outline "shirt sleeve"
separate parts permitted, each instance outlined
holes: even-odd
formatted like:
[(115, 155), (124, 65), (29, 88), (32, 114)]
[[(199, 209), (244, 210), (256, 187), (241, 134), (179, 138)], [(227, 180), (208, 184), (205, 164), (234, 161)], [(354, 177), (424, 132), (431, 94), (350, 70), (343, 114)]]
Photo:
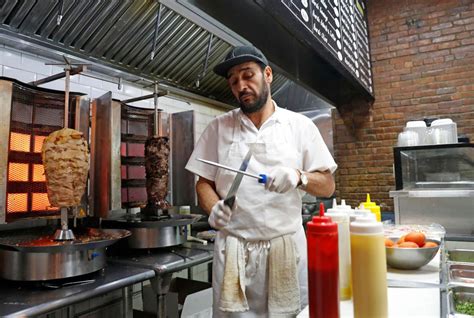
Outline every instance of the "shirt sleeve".
[(337, 165), (334, 160), (318, 129), (314, 123), (310, 121), (304, 134), (303, 139), (302, 151), (303, 157), (303, 170), (309, 172), (330, 170), (331, 173), (334, 173), (337, 168)]
[(200, 137), (194, 148), (194, 149), (184, 169), (186, 169), (194, 174), (212, 181), (215, 181), (216, 174), (217, 172), (217, 168), (210, 165), (205, 164), (195, 159), (199, 158), (216, 162), (218, 161), (218, 151), (217, 147), (218, 143), (217, 136), (218, 136), (217, 129), (217, 120), (213, 120), (206, 128)]

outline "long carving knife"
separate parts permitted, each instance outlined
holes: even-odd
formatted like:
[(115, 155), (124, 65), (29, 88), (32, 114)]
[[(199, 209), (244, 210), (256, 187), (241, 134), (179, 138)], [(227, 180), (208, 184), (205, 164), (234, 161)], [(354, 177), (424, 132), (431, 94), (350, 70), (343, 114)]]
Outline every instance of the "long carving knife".
[(221, 168), (232, 171), (237, 173), (236, 177), (235, 177), (229, 190), (224, 200), (224, 202), (227, 206), (232, 207), (235, 201), (235, 196), (240, 185), (244, 175), (250, 176), (258, 179), (260, 183), (265, 183), (267, 178), (266, 179), (266, 175), (256, 175), (245, 172), (248, 166), (252, 153), (250, 148), (240, 166), (239, 170), (217, 163), (203, 159), (197, 158), (198, 161)]

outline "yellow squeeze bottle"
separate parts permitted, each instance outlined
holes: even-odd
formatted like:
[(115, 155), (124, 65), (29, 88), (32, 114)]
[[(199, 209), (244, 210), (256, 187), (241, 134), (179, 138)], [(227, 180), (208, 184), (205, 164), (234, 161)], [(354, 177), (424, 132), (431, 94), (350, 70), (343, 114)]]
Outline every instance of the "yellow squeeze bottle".
[(381, 211), (380, 206), (378, 206), (375, 202), (371, 202), (370, 195), (371, 194), (367, 193), (367, 197), (366, 202), (361, 202), (360, 206), (361, 205), (364, 209), (370, 210), (374, 215), (375, 213), (376, 220), (379, 222), (381, 222)]
[(387, 276), (383, 228), (382, 223), (376, 221), (371, 217), (359, 216), (355, 221), (350, 224), (351, 250), (352, 286), (354, 313), (354, 318), (363, 318), (372, 317), (383, 318), (388, 317)]

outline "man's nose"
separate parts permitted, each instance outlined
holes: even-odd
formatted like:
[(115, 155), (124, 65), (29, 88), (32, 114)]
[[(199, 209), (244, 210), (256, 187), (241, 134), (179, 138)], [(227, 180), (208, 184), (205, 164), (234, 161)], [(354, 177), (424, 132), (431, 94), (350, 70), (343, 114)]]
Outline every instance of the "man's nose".
[(236, 88), (238, 93), (240, 93), (245, 91), (249, 88), (248, 87), (245, 81), (239, 80), (236, 84)]

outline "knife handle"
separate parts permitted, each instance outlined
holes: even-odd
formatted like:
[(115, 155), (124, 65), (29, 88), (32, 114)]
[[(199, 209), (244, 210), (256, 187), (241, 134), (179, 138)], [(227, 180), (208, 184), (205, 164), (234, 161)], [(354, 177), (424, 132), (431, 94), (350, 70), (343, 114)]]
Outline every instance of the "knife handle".
[(233, 208), (233, 206), (235, 202), (235, 196), (230, 196), (232, 197), (227, 198), (224, 200), (224, 204), (231, 208)]

